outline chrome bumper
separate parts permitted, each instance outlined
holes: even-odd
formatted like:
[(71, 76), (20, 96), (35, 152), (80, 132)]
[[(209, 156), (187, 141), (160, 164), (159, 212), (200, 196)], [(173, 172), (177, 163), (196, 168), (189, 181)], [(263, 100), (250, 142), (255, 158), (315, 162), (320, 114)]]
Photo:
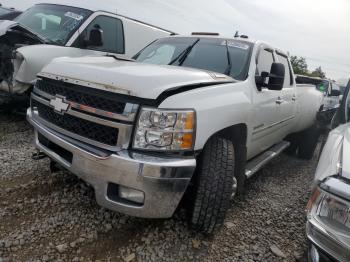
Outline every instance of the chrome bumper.
[(333, 233), (325, 228), (325, 226), (318, 221), (315, 217), (309, 215), (306, 226), (306, 231), (307, 237), (311, 244), (309, 247), (309, 254), (313, 245), (317, 250), (323, 252), (318, 256), (323, 257), (322, 253), (327, 255), (327, 260), (321, 258), (312, 260), (312, 258), (310, 262), (334, 261), (345, 262), (350, 261), (350, 245), (338, 237)]
[[(58, 133), (38, 122), (33, 118), (31, 109), (27, 110), (27, 119), (32, 126), (33, 124), (35, 131), (35, 144), (36, 148), (43, 152), (55, 161), (94, 187), (97, 203), (102, 206), (112, 210), (133, 216), (149, 218), (168, 218), (172, 216), (176, 209), (188, 185), (196, 167), (196, 161), (193, 157), (192, 159), (153, 157), (124, 150), (108, 155), (103, 156), (93, 153), (93, 150), (86, 150), (86, 146), (79, 147), (80, 142), (71, 139)], [(140, 205), (129, 203), (116, 198), (111, 197), (110, 192), (111, 186), (123, 186), (144, 192), (144, 203)], [(50, 149), (40, 142), (38, 134), (72, 154), (72, 160), (68, 161), (55, 151)]]
[[(315, 221), (308, 220), (306, 227), (306, 231), (308, 239), (311, 243), (313, 245), (318, 249), (325, 253), (330, 257), (334, 258), (334, 261), (347, 262), (349, 257), (350, 247), (346, 246), (339, 242), (336, 238), (329, 234)], [(319, 262), (323, 262), (320, 259)]]

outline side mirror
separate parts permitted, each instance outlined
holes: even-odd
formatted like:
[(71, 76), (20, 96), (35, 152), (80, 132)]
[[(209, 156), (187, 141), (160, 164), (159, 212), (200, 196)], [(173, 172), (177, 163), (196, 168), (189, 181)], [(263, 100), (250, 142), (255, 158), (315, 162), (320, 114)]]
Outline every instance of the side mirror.
[(349, 121), (349, 114), (348, 116), (349, 110), (349, 104), (347, 104), (347, 98), (349, 97), (350, 93), (350, 81), (349, 81), (347, 86), (344, 91), (344, 94), (339, 96), (340, 100), (340, 106), (337, 111), (332, 120), (331, 125), (332, 130), (341, 124), (344, 124)]
[(267, 72), (262, 72), (261, 75), (256, 75), (255, 78), (256, 85), (259, 91), (261, 91), (263, 87), (265, 87), (268, 85), (264, 82), (266, 82), (266, 78), (268, 77), (269, 73)]
[(270, 90), (282, 90), (284, 84), (285, 76), (285, 68), (284, 64), (280, 63), (273, 63), (271, 67), (270, 73), (268, 77), (269, 77), (269, 81), (267, 85), (267, 88)]
[[(256, 84), (259, 91), (261, 91), (263, 87), (266, 87), (271, 90), (281, 90), (283, 87), (285, 75), (285, 68), (283, 64), (279, 63), (273, 63), (271, 67), (271, 69), (270, 73), (265, 71), (261, 72), (261, 75), (256, 75), (255, 78)], [(268, 83), (265, 82), (268, 77), (269, 79)]]
[(341, 94), (340, 90), (332, 90), (330, 94), (330, 96), (335, 97), (337, 97), (341, 95)]
[(97, 24), (96, 23), (89, 33), (89, 35), (88, 46), (97, 47), (103, 46), (103, 31), (99, 25)]

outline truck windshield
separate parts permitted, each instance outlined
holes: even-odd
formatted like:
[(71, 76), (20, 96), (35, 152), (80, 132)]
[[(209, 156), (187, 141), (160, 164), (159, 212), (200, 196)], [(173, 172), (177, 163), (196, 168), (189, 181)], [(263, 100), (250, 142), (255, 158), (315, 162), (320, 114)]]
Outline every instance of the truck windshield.
[(4, 15), (9, 13), (13, 11), (5, 8), (1, 7), (0, 8), (0, 15)]
[(181, 66), (206, 70), (226, 74), (238, 80), (245, 80), (248, 74), (249, 64), (251, 54), (252, 44), (244, 41), (208, 38), (178, 37), (172, 38), (165, 38), (157, 40), (137, 54), (134, 59), (139, 62), (162, 65), (168, 65)]
[(325, 80), (322, 81), (322, 82), (316, 85), (317, 90), (322, 91), (320, 92), (325, 92), (325, 93), (329, 90), (327, 90), (329, 85), (329, 81)]
[(40, 4), (34, 6), (26, 11), (21, 15), (14, 20), (19, 23), (44, 39), (49, 43), (60, 45), (65, 45), (71, 36), (79, 27), (92, 12), (88, 10), (73, 7), (49, 4)]

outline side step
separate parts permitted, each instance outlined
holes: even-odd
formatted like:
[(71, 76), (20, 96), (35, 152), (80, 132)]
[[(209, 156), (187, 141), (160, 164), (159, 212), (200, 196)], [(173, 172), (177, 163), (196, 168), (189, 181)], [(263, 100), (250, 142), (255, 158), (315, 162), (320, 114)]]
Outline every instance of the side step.
[(250, 178), (251, 177), (257, 172), (265, 165), (280, 154), (281, 153), (290, 145), (290, 142), (284, 141), (282, 141), (282, 142), (273, 146), (266, 151), (260, 155), (259, 155), (248, 162), (247, 161), (245, 174), (246, 178)]

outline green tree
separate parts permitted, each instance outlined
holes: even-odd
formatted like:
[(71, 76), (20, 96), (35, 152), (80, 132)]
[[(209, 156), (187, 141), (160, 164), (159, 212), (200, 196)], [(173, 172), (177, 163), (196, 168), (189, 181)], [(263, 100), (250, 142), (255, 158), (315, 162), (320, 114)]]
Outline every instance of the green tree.
[(308, 69), (308, 66), (305, 58), (303, 57), (291, 56), (290, 60), (295, 74), (297, 74), (314, 77), (319, 77), (323, 79), (326, 78), (326, 74), (325, 73), (322, 69), (321, 66), (317, 67), (314, 71), (310, 72)]
[(291, 56), (291, 58), (290, 60), (295, 74), (307, 75), (309, 74), (308, 67), (306, 60), (304, 57)]
[(321, 66), (317, 67), (311, 74), (311, 76), (315, 77), (319, 77), (323, 79), (327, 77), (326, 76), (325, 71), (324, 73), (321, 67)]

